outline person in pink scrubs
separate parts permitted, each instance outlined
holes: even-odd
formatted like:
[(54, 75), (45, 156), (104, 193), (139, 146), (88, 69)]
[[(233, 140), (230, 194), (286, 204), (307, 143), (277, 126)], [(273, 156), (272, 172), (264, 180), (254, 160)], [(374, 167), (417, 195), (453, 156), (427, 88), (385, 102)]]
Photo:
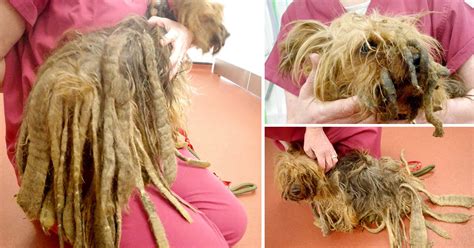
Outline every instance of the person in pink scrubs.
[[(356, 97), (329, 102), (323, 102), (313, 101), (312, 90), (308, 85), (299, 86), (293, 83), (289, 77), (282, 77), (278, 72), (278, 66), (280, 55), (278, 49), (279, 42), (284, 38), (289, 29), (288, 24), (296, 20), (312, 19), (328, 24), (333, 20), (356, 7), (365, 5), (367, 15), (376, 10), (382, 14), (410, 15), (426, 11), (432, 11), (421, 18), (419, 27), (422, 32), (436, 38), (442, 45), (444, 52), (444, 57), (442, 62), (452, 73), (456, 72), (463, 80), (468, 88), (470, 97), (452, 99), (448, 100), (446, 110), (437, 113), (444, 123), (474, 123), (474, 73), (474, 60), (473, 56), (474, 50), (474, 10), (471, 2), (463, 0), (421, 0), (417, 1), (407, 0), (394, 1), (390, 0), (343, 0), (339, 1), (331, 0), (295, 0), (288, 7), (281, 18), (281, 29), (276, 42), (265, 64), (265, 78), (286, 90), (286, 96), (288, 123), (353, 123), (357, 120), (352, 118), (358, 111), (358, 101)], [(418, 124), (426, 121), (421, 113), (416, 120)], [(363, 122), (373, 122), (372, 117)], [(317, 56), (313, 59), (317, 62)]]
[[(72, 30), (86, 31), (113, 25), (130, 14), (144, 16), (149, 0), (98, 0), (94, 1), (80, 0), (0, 0), (0, 86), (3, 85), (6, 128), (6, 140), (8, 156), (16, 171), (14, 156), (17, 135), (22, 119), (22, 113), (29, 93), (34, 83), (37, 70), (60, 39), (65, 31)], [(228, 247), (237, 243), (243, 236), (247, 223), (246, 214), (241, 204), (216, 176), (209, 171), (187, 166), (179, 161), (177, 178), (172, 186), (172, 190), (199, 211), (189, 211), (194, 222), (190, 224), (183, 219), (157, 191), (150, 188), (147, 189), (163, 224), (171, 247)], [(148, 222), (147, 216), (141, 206), (138, 196), (133, 194), (128, 204), (129, 208), (123, 215), (121, 247), (153, 247), (155, 243)], [(168, 31), (163, 40), (162, 45), (173, 44), (171, 63), (176, 66), (192, 43), (192, 34), (181, 24), (165, 18), (152, 17), (149, 21), (151, 25), (159, 25)], [(193, 156), (186, 151), (181, 152), (186, 156)]]
[(371, 155), (377, 158), (381, 157), (381, 135), (382, 131), (380, 127), (374, 127), (372, 128), (366, 127), (289, 127), (267, 127), (265, 130), (265, 137), (269, 138), (274, 140), (277, 147), (284, 152), (286, 143), (294, 142), (302, 144), (305, 152), (309, 157), (315, 159), (322, 168), (327, 172), (335, 166), (339, 158), (356, 149), (366, 151)]

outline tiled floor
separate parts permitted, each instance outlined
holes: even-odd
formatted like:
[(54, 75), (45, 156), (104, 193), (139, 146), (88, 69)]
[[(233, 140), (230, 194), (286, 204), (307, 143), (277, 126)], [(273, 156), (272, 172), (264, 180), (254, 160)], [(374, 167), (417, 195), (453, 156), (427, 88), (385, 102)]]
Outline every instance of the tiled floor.
[[(197, 91), (197, 95), (193, 96), (193, 103), (189, 112), (188, 131), (191, 140), (200, 157), (213, 163), (209, 170), (215, 171), (222, 179), (231, 181), (235, 184), (241, 182), (255, 182), (259, 188), (255, 194), (240, 197), (240, 199), (247, 211), (249, 223), (246, 234), (236, 247), (260, 247), (261, 217), (260, 165), (261, 161), (260, 146), (261, 129), (260, 116), (260, 99), (210, 73), (209, 67), (203, 66), (195, 66), (191, 73), (191, 82)], [(5, 147), (2, 140), (0, 151), (0, 247), (57, 247), (57, 239), (54, 235), (49, 237), (43, 234), (41, 228), (34, 226), (25, 216), (15, 202), (14, 197), (18, 190), (13, 170), (5, 154)], [(5, 133), (2, 94), (0, 94), (0, 137), (4, 137)]]
[[(474, 157), (474, 128), (445, 128), (446, 133), (443, 139), (431, 137), (434, 128), (383, 128), (382, 141), (382, 156), (399, 157), (401, 149), (405, 149), (405, 157), (409, 160), (418, 160), (426, 164), (435, 164), (436, 168), (434, 173), (425, 177), (423, 182), (432, 193), (443, 194), (457, 194), (474, 195), (474, 185), (473, 181), (474, 175), (473, 161)], [(273, 180), (274, 162), (277, 150), (271, 141), (267, 138), (265, 146), (265, 158), (266, 162), (265, 177), (266, 191), (265, 208), (265, 233), (266, 247), (385, 247), (389, 247), (387, 232), (384, 231), (378, 234), (372, 234), (358, 230), (351, 233), (332, 233), (327, 237), (323, 237), (320, 230), (312, 224), (312, 215), (308, 204), (291, 202), (282, 200)], [(434, 242), (435, 247), (474, 247), (474, 220), (464, 224), (451, 224), (435, 221), (433, 222), (448, 231), (451, 236), (451, 240), (446, 240), (429, 231), (428, 236), (430, 240)], [(461, 208), (435, 207), (440, 213), (455, 210), (466, 213), (474, 214), (474, 209), (468, 210)]]

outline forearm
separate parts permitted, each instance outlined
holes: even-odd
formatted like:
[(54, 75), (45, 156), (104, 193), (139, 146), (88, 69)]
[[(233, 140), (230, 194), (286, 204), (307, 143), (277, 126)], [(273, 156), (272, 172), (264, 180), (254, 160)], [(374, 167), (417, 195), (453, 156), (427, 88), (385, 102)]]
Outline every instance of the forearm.
[(306, 131), (305, 134), (312, 135), (325, 135), (325, 134), (322, 127), (306, 127)]

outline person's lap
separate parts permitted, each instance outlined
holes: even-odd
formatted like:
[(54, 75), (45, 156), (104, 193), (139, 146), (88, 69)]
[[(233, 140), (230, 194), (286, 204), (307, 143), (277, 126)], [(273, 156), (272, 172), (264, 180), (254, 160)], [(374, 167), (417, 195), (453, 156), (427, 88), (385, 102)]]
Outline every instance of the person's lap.
[[(179, 160), (177, 177), (172, 186), (172, 190), (183, 199), (199, 211), (196, 212), (188, 208), (194, 223), (189, 223), (155, 190), (151, 187), (146, 188), (154, 205), (163, 224), (171, 247), (226, 247), (234, 244), (243, 236), (247, 222), (245, 211), (237, 199), (211, 171), (186, 165)], [(123, 219), (121, 247), (151, 246), (155, 242), (147, 220), (147, 216), (141, 205), (138, 195), (134, 194), (129, 202), (129, 211), (123, 213)], [(189, 152), (185, 151), (184, 156), (192, 156)]]

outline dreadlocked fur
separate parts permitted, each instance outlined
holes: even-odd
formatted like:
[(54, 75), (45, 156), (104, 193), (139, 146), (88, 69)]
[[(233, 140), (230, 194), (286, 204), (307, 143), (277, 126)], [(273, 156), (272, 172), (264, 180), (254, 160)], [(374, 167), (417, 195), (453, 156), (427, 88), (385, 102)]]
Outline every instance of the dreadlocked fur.
[(314, 81), (314, 96), (321, 101), (332, 101), (358, 95), (361, 105), (361, 112), (358, 117), (362, 119), (374, 114), (377, 121), (400, 120), (413, 121), (420, 110), (424, 110), (426, 119), (435, 126), (434, 136), (443, 136), (442, 123), (433, 113), (444, 108), (447, 99), (466, 95), (467, 91), (463, 83), (449, 77), (450, 71), (435, 61), (441, 59), (441, 46), (435, 39), (418, 31), (416, 25), (421, 16), (399, 16), (395, 17), (383, 16), (375, 12), (369, 16), (348, 13), (336, 19), (328, 26), (316, 21), (308, 20), (293, 22), (291, 29), (280, 45), (280, 56), (279, 71), (284, 75), (291, 75), (293, 82), (300, 82), (302, 77), (308, 75), (312, 67), (308, 54), (319, 53), (320, 59)]
[[(122, 211), (133, 191), (137, 189), (144, 208), (148, 214), (150, 225), (158, 247), (168, 247), (166, 236), (153, 204), (145, 191), (145, 185), (153, 185), (177, 210), (189, 222), (193, 221), (183, 205), (193, 209), (171, 191), (171, 184), (176, 176), (176, 158), (181, 159), (190, 164), (207, 167), (208, 163), (182, 157), (176, 149), (183, 146), (178, 129), (183, 126), (185, 109), (188, 105), (188, 87), (185, 76), (180, 73), (170, 80), (170, 46), (161, 47), (160, 40), (164, 34), (161, 28), (150, 26), (145, 18), (136, 16), (127, 18), (115, 26), (86, 34), (74, 33), (66, 34), (61, 44), (39, 69), (36, 82), (29, 96), (17, 144), (16, 161), (20, 175), (21, 185), (17, 198), (18, 203), (30, 219), (38, 219), (46, 232), (57, 224), (60, 246), (64, 248), (64, 241), (71, 243), (74, 247), (116, 247), (120, 245)], [(220, 35), (223, 27), (218, 21), (222, 20), (221, 11), (210, 10), (204, 13), (195, 12), (200, 10), (179, 9), (190, 15), (205, 16), (214, 14), (217, 27), (201, 30), (193, 35), (196, 40), (214, 35)], [(215, 45), (206, 43), (205, 45), (195, 44), (204, 50)], [(219, 41), (217, 51), (223, 44), (226, 37)]]
[(446, 195), (440, 196), (434, 195), (427, 191), (421, 181), (416, 176), (412, 175), (402, 154), (399, 161), (386, 157), (377, 160), (365, 152), (354, 151), (341, 158), (333, 169), (326, 175), (323, 170), (315, 161), (306, 155), (300, 145), (293, 144), (288, 151), (280, 154), (277, 160), (277, 166), (275, 178), (282, 192), (282, 198), (294, 201), (308, 201), (313, 208), (314, 224), (321, 229), (324, 236), (328, 236), (331, 231), (351, 232), (356, 226), (361, 226), (372, 233), (377, 233), (387, 228), (391, 247), (404, 247), (408, 241), (403, 219), (410, 214), (409, 243), (410, 247), (429, 247), (426, 227), (445, 238), (449, 238), (449, 234), (445, 231), (424, 219), (424, 215), (428, 215), (439, 221), (454, 223), (466, 222), (470, 219), (471, 215), (460, 213), (436, 213), (423, 201), (419, 192), (424, 193), (432, 203), (442, 206), (456, 206), (470, 208), (474, 205), (474, 197), (455, 195)]

